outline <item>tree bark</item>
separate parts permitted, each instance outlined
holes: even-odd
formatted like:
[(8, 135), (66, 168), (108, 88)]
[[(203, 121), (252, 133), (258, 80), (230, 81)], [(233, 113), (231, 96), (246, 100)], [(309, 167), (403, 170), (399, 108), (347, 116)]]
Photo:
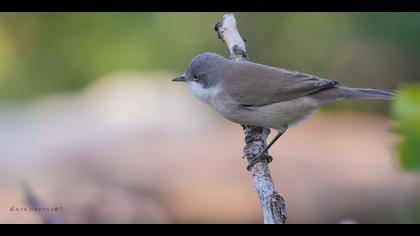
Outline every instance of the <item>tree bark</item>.
[[(284, 198), (275, 190), (268, 164), (271, 158), (267, 152), (265, 159), (255, 164), (251, 169), (253, 181), (255, 188), (260, 200), (263, 212), (264, 224), (284, 224), (286, 220), (286, 211)], [(245, 41), (238, 32), (235, 18), (233, 14), (225, 14), (221, 20), (216, 23), (215, 28), (218, 34), (218, 37), (225, 42), (230, 52), (230, 59), (237, 61), (245, 61), (249, 59), (245, 46)], [(245, 141), (246, 145), (243, 150), (247, 158), (248, 162), (260, 153), (267, 145), (266, 139), (270, 133), (270, 128), (243, 126), (245, 134)]]

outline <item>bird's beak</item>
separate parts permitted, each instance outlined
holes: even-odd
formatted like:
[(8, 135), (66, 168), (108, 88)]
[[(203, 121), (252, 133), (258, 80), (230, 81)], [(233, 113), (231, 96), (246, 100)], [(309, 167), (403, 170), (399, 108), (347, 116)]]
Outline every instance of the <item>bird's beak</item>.
[(183, 75), (172, 79), (173, 82), (185, 82), (186, 81), (186, 77)]

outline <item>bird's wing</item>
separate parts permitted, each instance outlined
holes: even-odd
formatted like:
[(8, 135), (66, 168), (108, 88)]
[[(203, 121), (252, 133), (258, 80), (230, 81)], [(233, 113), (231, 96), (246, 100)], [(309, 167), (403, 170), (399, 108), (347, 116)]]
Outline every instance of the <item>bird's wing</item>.
[(224, 70), (224, 77), (223, 82), (227, 92), (233, 100), (245, 106), (262, 106), (294, 99), (318, 92), (318, 91), (335, 86), (338, 82), (320, 78), (312, 75), (290, 70), (282, 69), (249, 62), (232, 62), (228, 70)]

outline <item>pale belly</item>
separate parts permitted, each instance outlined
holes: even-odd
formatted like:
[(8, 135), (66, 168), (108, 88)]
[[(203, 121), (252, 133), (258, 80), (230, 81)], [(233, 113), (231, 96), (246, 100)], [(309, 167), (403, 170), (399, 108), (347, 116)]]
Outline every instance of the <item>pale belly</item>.
[(221, 115), (230, 120), (237, 123), (247, 125), (254, 126), (267, 127), (279, 130), (294, 126), (302, 122), (311, 117), (318, 106), (316, 100), (308, 97), (304, 97), (292, 100), (259, 107), (249, 108), (245, 108), (240, 106), (231, 100), (229, 99), (217, 100), (220, 102), (212, 104), (212, 105)]

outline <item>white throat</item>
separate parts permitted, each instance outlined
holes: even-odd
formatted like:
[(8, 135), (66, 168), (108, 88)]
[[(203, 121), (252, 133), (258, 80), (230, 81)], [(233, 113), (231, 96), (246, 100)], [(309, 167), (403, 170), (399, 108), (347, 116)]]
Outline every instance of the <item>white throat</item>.
[(217, 92), (217, 88), (213, 87), (207, 88), (203, 88), (202, 85), (196, 82), (194, 82), (190, 81), (192, 82), (187, 82), (187, 84), (189, 88), (195, 97), (207, 103), (209, 103), (212, 96), (213, 95)]

